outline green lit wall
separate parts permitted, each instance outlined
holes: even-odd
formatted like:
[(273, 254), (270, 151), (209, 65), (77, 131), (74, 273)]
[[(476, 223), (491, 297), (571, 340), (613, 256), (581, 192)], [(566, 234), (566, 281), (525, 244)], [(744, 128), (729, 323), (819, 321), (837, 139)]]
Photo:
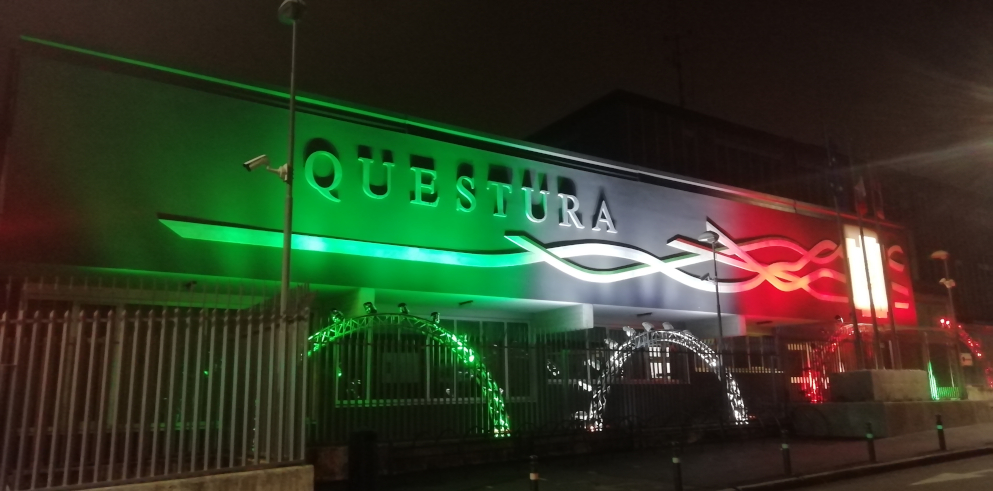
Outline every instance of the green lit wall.
[[(279, 278), (279, 248), (183, 238), (159, 219), (164, 215), (277, 231), (282, 227), (283, 186), (273, 174), (246, 171), (238, 164), (264, 152), (280, 165), (286, 152), (286, 109), (275, 105), (156, 81), (152, 76), (138, 76), (37, 56), (22, 58), (7, 169), (0, 237), (4, 263), (40, 263), (271, 279)], [(664, 256), (680, 253), (665, 244), (677, 235), (695, 237), (704, 231), (708, 219), (738, 239), (785, 236), (808, 248), (824, 239), (836, 239), (837, 230), (830, 220), (577, 168), (577, 161), (560, 166), (519, 157), (520, 153), (493, 145), (462, 145), (408, 133), (389, 119), (356, 122), (306, 112), (299, 115), (294, 232), (310, 236), (480, 254), (522, 252), (506, 235), (523, 235), (545, 245), (605, 242)], [(494, 268), (471, 267), (301, 250), (294, 253), (293, 278), (298, 282), (705, 311), (712, 311), (713, 293), (688, 288), (659, 273), (606, 284), (580, 281), (542, 263)], [(766, 283), (748, 292), (726, 295), (726, 312), (827, 319), (848, 309), (844, 304), (820, 301), (803, 291), (783, 292)], [(305, 161), (318, 149), (335, 156), (342, 171), (331, 197), (308, 182)], [(561, 225), (559, 192), (577, 196), (582, 228)], [(631, 263), (617, 258), (586, 257), (574, 259), (590, 268), (612, 268)], [(318, 186), (328, 186), (331, 158), (311, 157)], [(617, 233), (608, 233), (604, 221), (593, 231), (602, 201), (606, 202)], [(762, 262), (795, 258), (781, 252), (755, 253)], [(363, 158), (369, 158), (371, 190), (363, 188)], [(842, 284), (825, 282), (819, 287), (828, 293), (843, 294)], [(540, 190), (547, 190), (548, 217), (541, 221)], [(532, 217), (527, 216), (524, 187), (532, 188)], [(709, 263), (686, 268), (695, 275), (708, 271)], [(722, 265), (721, 275), (728, 278), (741, 272)], [(430, 183), (433, 175), (434, 196), (414, 182)], [(393, 163), (386, 197), (386, 170), (384, 160)], [(497, 194), (501, 186), (506, 206), (499, 206)]]

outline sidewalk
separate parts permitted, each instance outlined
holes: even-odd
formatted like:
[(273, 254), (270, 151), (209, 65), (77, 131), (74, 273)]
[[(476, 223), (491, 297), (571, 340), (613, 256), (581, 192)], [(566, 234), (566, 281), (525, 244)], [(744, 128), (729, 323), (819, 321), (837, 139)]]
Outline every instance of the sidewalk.
[[(539, 462), (540, 489), (561, 489), (571, 491), (673, 490), (671, 450), (659, 448), (636, 452), (583, 456)], [(783, 478), (782, 460), (779, 440), (766, 439), (691, 446), (682, 455), (684, 488), (688, 490), (717, 490), (739, 485)], [(389, 479), (382, 483), (381, 489), (404, 491), (437, 490), (448, 491), (470, 491), (474, 490), (517, 491), (528, 488), (528, 463), (514, 463), (437, 471)], [(790, 442), (794, 475), (810, 474), (869, 463), (865, 440), (799, 440)], [(920, 433), (876, 440), (876, 450), (879, 463), (939, 453), (936, 431)], [(993, 445), (993, 423), (945, 429), (948, 451), (961, 450)]]

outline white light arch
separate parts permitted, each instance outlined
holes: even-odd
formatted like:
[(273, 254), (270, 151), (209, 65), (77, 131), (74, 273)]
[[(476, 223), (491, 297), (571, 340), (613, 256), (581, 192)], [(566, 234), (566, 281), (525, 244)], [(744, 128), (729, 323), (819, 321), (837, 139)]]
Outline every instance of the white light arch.
[[(612, 350), (604, 371), (599, 378), (599, 382), (593, 391), (589, 411), (585, 413), (579, 412), (576, 418), (587, 423), (587, 430), (600, 431), (603, 425), (603, 412), (610, 387), (610, 382), (619, 374), (628, 358), (639, 349), (671, 344), (686, 348), (702, 359), (707, 366), (721, 379), (718, 356), (712, 349), (690, 333), (671, 330), (648, 330), (631, 337), (625, 342)], [(732, 375), (725, 371), (727, 398), (734, 425), (747, 423), (747, 411), (739, 389)], [(626, 328), (630, 335), (633, 330)], [(613, 344), (608, 340), (608, 344)]]

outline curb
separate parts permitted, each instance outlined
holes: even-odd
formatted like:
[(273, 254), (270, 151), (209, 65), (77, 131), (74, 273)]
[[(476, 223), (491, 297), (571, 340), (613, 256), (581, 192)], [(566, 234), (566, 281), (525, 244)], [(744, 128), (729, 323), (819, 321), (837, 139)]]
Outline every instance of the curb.
[(915, 467), (993, 454), (993, 447), (988, 446), (970, 449), (945, 452), (883, 463), (860, 466), (790, 478), (779, 479), (760, 483), (738, 486), (727, 488), (721, 491), (773, 491), (794, 489), (899, 470)]

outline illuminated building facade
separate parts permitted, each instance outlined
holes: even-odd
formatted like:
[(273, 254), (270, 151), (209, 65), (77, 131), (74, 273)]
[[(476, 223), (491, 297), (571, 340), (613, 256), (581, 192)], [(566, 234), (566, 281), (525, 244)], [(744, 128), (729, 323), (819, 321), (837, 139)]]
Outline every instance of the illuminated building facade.
[[(309, 308), (349, 320), (315, 321), (309, 355), (323, 356), (311, 379), (334, 398), (316, 405), (340, 415), (327, 430), (337, 442), (361, 416), (381, 407), (454, 420), (469, 392), (481, 408), (461, 431), (504, 432), (566, 419), (594, 430), (651, 409), (639, 405), (648, 383), (613, 384), (636, 376), (672, 391), (672, 400), (689, 398), (680, 392), (704, 374), (727, 399), (723, 404), (732, 421), (746, 422), (752, 408), (786, 394), (785, 387), (748, 378), (788, 375), (798, 388), (810, 374), (810, 360), (786, 367), (769, 362), (786, 344), (776, 334), (834, 329), (856, 308), (861, 325), (875, 317), (884, 330), (916, 326), (917, 318), (908, 259), (910, 244), (905, 229), (888, 221), (875, 224), (865, 235), (865, 255), (855, 217), (790, 195), (793, 190), (818, 193), (816, 185), (778, 184), (755, 191), (720, 183), (710, 175), (689, 177), (660, 171), (636, 159), (606, 160), (538, 144), (495, 137), (307, 95), (299, 98), (292, 281), (309, 285)], [(14, 275), (106, 276), (131, 283), (152, 284), (163, 276), (189, 285), (222, 280), (249, 283), (279, 278), (283, 187), (271, 177), (246, 173), (238, 164), (260, 154), (279, 155), (285, 148), (285, 93), (28, 38), (22, 47), (4, 151), (0, 252), (4, 268)], [(366, 324), (377, 308), (381, 312), (409, 312), (420, 321), (392, 320), (396, 335), (382, 337)], [(417, 437), (418, 424), (391, 429), (397, 439)], [(348, 336), (356, 339), (352, 350), (324, 348)], [(830, 362), (839, 370), (855, 368), (856, 362), (838, 356)], [(25, 289), (5, 307), (37, 301)], [(716, 252), (698, 238), (706, 231), (718, 235)], [(726, 339), (724, 360), (714, 353), (721, 329)], [(700, 145), (684, 140), (678, 152), (698, 152)], [(798, 146), (797, 154), (814, 155), (815, 149)], [(630, 404), (608, 404), (608, 394)], [(854, 307), (849, 300), (849, 285), (855, 285)]]

